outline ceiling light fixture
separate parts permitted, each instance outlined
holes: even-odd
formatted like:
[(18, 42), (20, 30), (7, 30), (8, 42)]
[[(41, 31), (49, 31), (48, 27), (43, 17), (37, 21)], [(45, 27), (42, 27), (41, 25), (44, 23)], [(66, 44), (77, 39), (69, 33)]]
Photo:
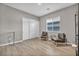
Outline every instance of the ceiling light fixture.
[(43, 5), (41, 4), (43, 3), (38, 3), (39, 6)]
[(49, 8), (45, 9), (49, 11), (51, 9)]

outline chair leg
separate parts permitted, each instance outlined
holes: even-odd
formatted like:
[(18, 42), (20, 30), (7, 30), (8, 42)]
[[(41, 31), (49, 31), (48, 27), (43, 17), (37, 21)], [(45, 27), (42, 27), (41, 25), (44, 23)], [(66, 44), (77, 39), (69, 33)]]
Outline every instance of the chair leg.
[(67, 43), (66, 41), (66, 45), (67, 47)]
[(58, 47), (57, 41), (56, 43), (56, 47)]

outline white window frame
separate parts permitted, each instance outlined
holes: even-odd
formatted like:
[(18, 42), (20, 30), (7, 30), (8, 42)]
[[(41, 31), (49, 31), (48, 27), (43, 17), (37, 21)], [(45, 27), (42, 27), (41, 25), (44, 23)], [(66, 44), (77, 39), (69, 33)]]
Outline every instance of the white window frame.
[[(48, 27), (47, 22), (48, 22), (52, 21), (52, 22), (56, 21), (60, 21), (60, 16), (59, 16), (52, 18), (48, 18), (46, 21), (46, 31), (49, 32), (60, 32), (60, 29), (59, 30), (59, 31), (52, 31), (54, 30), (50, 31), (49, 31), (47, 27)], [(60, 23), (59, 26), (60, 27)], [(57, 18), (58, 18), (58, 19), (57, 20)], [(51, 21), (49, 21), (49, 20), (50, 20)], [(53, 27), (53, 26), (52, 25), (52, 27)]]

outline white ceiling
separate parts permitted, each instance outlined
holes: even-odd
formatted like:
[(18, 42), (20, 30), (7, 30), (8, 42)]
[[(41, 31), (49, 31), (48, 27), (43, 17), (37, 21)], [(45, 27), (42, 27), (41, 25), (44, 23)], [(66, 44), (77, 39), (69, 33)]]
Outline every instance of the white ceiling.
[(40, 5), (39, 5), (36, 3), (4, 3), (7, 5), (12, 7), (23, 11), (31, 14), (39, 17), (47, 14), (61, 9), (64, 8), (68, 7), (74, 4), (75, 3), (43, 3)]

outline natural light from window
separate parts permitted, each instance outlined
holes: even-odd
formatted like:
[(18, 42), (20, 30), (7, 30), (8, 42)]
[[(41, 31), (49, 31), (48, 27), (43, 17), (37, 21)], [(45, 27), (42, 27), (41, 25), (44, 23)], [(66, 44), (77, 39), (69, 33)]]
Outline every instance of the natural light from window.
[(48, 19), (47, 18), (46, 24), (46, 28), (47, 32), (59, 32), (60, 30), (60, 16), (56, 17)]

